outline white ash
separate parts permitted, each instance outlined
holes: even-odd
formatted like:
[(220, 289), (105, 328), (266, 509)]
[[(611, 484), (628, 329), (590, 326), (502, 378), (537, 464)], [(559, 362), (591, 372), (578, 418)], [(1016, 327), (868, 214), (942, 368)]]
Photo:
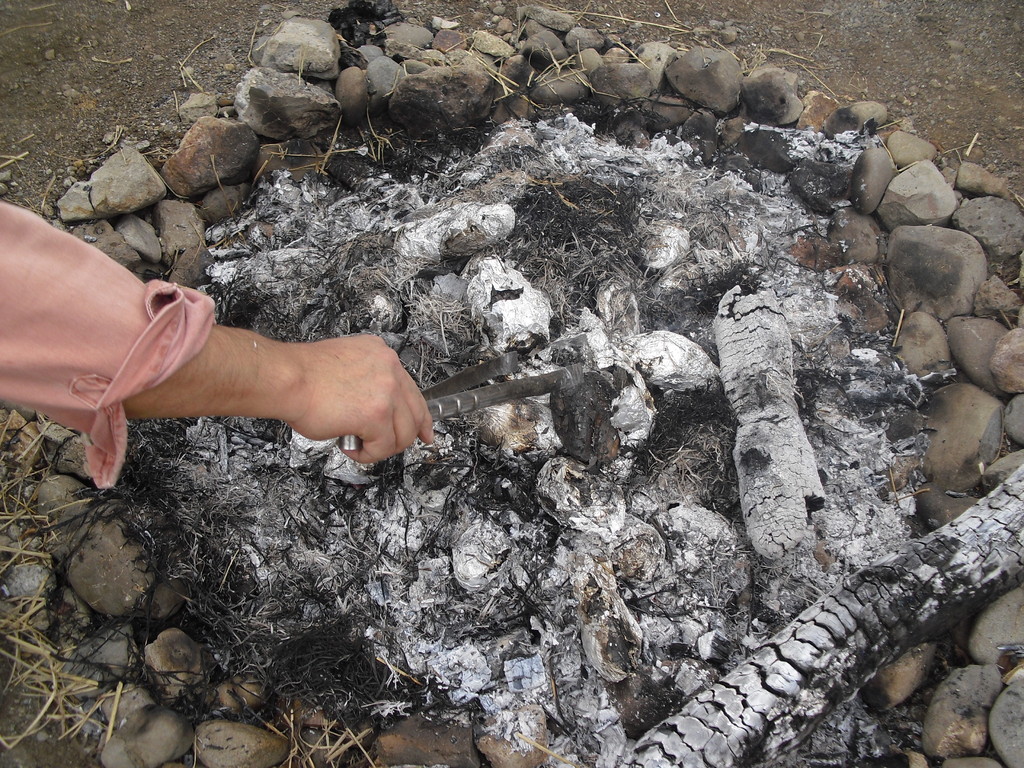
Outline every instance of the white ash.
[[(886, 492), (888, 466), (895, 453), (884, 434), (888, 411), (907, 384), (889, 369), (885, 337), (849, 340), (821, 276), (792, 265), (786, 251), (795, 234), (816, 224), (782, 184), (756, 194), (739, 176), (689, 165), (690, 147), (657, 138), (645, 149), (627, 148), (596, 137), (590, 128), (568, 116), (555, 122), (504, 126), (483, 151), (440, 172), (406, 182), (382, 175), (345, 192), (311, 177), (296, 185), (284, 173), (261, 185), (249, 212), (209, 233), (231, 244), (214, 250), (213, 291), (222, 302), (251, 297), (245, 320), (276, 337), (307, 338), (365, 328), (372, 318), (367, 306), (401, 307), (409, 323), (386, 331), (423, 385), (461, 366), (472, 349), (541, 343), (524, 368), (549, 371), (561, 355), (577, 356), (595, 367), (621, 367), (630, 385), (617, 397), (613, 421), (624, 447), (616, 462), (588, 467), (559, 454), (558, 440), (481, 440), (480, 422), (462, 418), (438, 425), (435, 446), (410, 448), (401, 460), (347, 474), (333, 445), (234, 437), (219, 420), (203, 420), (189, 435), (193, 450), (175, 465), (197, 499), (231, 516), (238, 535), (215, 545), (238, 553), (236, 566), (251, 570), (256, 597), (252, 616), (237, 615), (240, 636), (303, 599), (301, 619), (272, 619), (271, 632), (281, 637), (344, 612), (359, 619), (375, 653), (395, 669), (433, 684), (428, 697), (488, 715), (487, 731), (509, 739), (526, 707), (539, 706), (559, 724), (549, 746), (567, 759), (601, 768), (619, 765), (629, 745), (618, 713), (595, 663), (608, 661), (602, 638), (610, 626), (580, 619), (581, 573), (588, 573), (628, 636), (630, 655), (607, 665), (670, 670), (687, 694), (709, 675), (706, 658), (723, 668), (849, 572), (903, 542), (913, 501)], [(779, 295), (793, 339), (798, 382), (807, 376), (805, 424), (823, 479), (827, 504), (811, 518), (818, 545), (832, 560), (823, 567), (807, 541), (768, 569), (752, 553), (735, 510), (712, 510), (691, 467), (703, 445), (684, 445), (652, 465), (639, 462), (657, 416), (653, 407), (675, 383), (671, 376), (652, 378), (653, 363), (634, 354), (639, 339), (677, 335), (694, 354), (670, 355), (674, 366), (697, 365), (696, 375), (679, 386), (715, 385), (709, 313), (694, 308), (723, 294), (731, 277), (768, 283)], [(566, 305), (572, 287), (558, 271), (538, 268), (544, 246), (518, 214), (506, 216), (532, 190), (531, 179), (566, 185), (583, 180), (638, 199), (636, 229), (569, 259), (601, 258), (589, 304)], [(665, 269), (626, 264), (625, 246), (667, 221), (688, 233), (689, 248), (675, 247), (679, 262)], [(793, 133), (809, 156), (848, 161), (857, 143)], [(494, 308), (524, 296), (551, 307), (522, 322), (518, 311), (498, 317)], [(873, 382), (875, 397), (851, 402), (844, 387), (855, 381)], [(382, 697), (375, 711), (405, 711), (407, 704)], [(879, 349), (879, 357), (849, 354), (851, 347)], [(451, 248), (454, 210), (460, 218), (456, 248)], [(439, 275), (423, 269), (442, 263), (454, 270)], [(550, 413), (537, 421), (550, 434)], [(527, 411), (546, 412), (540, 398)]]

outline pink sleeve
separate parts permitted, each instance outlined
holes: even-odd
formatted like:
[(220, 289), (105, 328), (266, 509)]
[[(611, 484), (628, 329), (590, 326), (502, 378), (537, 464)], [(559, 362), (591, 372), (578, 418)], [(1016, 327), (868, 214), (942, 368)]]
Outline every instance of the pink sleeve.
[(97, 249), (54, 228), (28, 211), (0, 202), (0, 398), (37, 409), (65, 426), (88, 433), (91, 443), (86, 453), (90, 471), (98, 487), (112, 487), (123, 464), (127, 438), (127, 426), (122, 401), (161, 383), (201, 350), (213, 325), (213, 301), (195, 290), (160, 281), (144, 283)]

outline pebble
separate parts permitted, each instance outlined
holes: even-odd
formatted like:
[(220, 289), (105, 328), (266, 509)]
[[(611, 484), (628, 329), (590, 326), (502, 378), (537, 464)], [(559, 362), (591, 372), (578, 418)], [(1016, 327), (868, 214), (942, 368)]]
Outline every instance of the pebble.
[(1001, 656), (999, 646), (1014, 643), (1020, 643), (1024, 638), (1024, 587), (1017, 587), (998, 598), (978, 614), (971, 630), (968, 647), (971, 658), (978, 664), (995, 664)]
[(289, 752), (289, 743), (285, 737), (255, 726), (222, 720), (211, 720), (199, 724), (195, 730), (195, 756), (207, 768), (272, 768), (285, 760)]
[(920, 161), (899, 173), (889, 184), (877, 209), (877, 213), (885, 227), (891, 231), (900, 225), (947, 225), (957, 207), (956, 195), (936, 166), (929, 161)]
[(120, 523), (112, 519), (100, 520), (89, 526), (66, 566), (68, 580), (78, 595), (99, 613), (111, 616), (124, 616), (132, 613), (156, 580), (145, 560), (145, 552), (140, 544), (127, 538)]
[(995, 383), (1005, 392), (1014, 393), (1024, 392), (1024, 328), (1015, 328), (1004, 335), (997, 344), (993, 352), (990, 363)]
[(1013, 682), (1007, 686), (995, 701), (989, 716), (989, 731), (992, 744), (1006, 768), (1024, 768), (1024, 679)]
[(101, 753), (100, 759), (104, 768), (156, 768), (185, 754), (192, 746), (194, 733), (191, 723), (181, 715), (171, 710), (158, 707), (148, 707), (133, 713), (113, 734)]
[(797, 88), (798, 81), (796, 74), (777, 67), (765, 66), (756, 68), (743, 79), (741, 89), (741, 99), (751, 120), (767, 125), (780, 126), (796, 123), (803, 109), (803, 103), (799, 96)]
[(153, 642), (146, 645), (144, 651), (145, 663), (150, 672), (149, 676), (157, 692), (164, 701), (174, 701), (187, 694), (205, 681), (205, 665), (202, 647), (181, 630), (176, 627), (162, 631)]
[(937, 156), (938, 150), (932, 143), (902, 130), (897, 130), (888, 136), (885, 143), (888, 150), (898, 168), (903, 168), (923, 160), (931, 161)]
[(719, 114), (727, 113), (738, 105), (743, 81), (741, 69), (735, 56), (725, 51), (696, 47), (679, 56), (666, 66), (665, 77), (675, 91), (686, 98)]
[(965, 492), (977, 485), (981, 478), (980, 465), (988, 465), (997, 457), (1001, 442), (1002, 430), (1001, 424), (1002, 402), (972, 384), (959, 383), (944, 387), (935, 392), (927, 406), (927, 428), (933, 432), (924, 459), (923, 470), (926, 478), (940, 489)]
[(1005, 394), (997, 385), (993, 377), (990, 361), (997, 344), (1007, 332), (1006, 327), (997, 321), (985, 318), (963, 316), (951, 318), (947, 323), (947, 335), (950, 351), (959, 370), (964, 373), (971, 382), (997, 397)]
[(962, 757), (980, 754), (985, 748), (988, 736), (988, 713), (1002, 688), (999, 667), (992, 665), (974, 665), (955, 670), (937, 687), (925, 716), (922, 733), (922, 745), (925, 755), (934, 758)]
[(932, 664), (936, 649), (935, 643), (926, 643), (912, 648), (895, 661), (880, 669), (861, 691), (861, 695), (870, 706), (878, 710), (886, 710), (898, 705), (906, 700), (924, 683)]
[(971, 314), (976, 293), (987, 277), (988, 263), (981, 245), (971, 236), (955, 230), (936, 227), (914, 226), (902, 226), (895, 229), (890, 236), (887, 258), (890, 272), (889, 287), (897, 306), (908, 311), (928, 311), (943, 321), (957, 315)]
[(953, 227), (969, 233), (981, 242), (987, 254), (994, 259), (1005, 259), (1017, 257), (1024, 251), (1024, 212), (1013, 202), (997, 197), (979, 197), (964, 201), (952, 216)]
[(881, 147), (873, 147), (863, 151), (855, 162), (851, 180), (851, 191), (850, 198), (854, 207), (860, 214), (870, 215), (876, 210), (884, 195), (888, 186), (896, 174), (896, 168), (886, 150)]
[(903, 361), (909, 371), (918, 376), (926, 376), (931, 373), (947, 370), (952, 366), (950, 349), (945, 332), (940, 322), (932, 315), (926, 312), (911, 312), (905, 316), (899, 336), (894, 345), (894, 351)]

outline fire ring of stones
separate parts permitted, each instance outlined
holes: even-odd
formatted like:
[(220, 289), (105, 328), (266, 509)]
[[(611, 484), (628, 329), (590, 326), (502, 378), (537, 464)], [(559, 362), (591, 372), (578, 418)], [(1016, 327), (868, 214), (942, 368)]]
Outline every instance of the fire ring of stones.
[[(845, 765), (920, 751), (933, 760), (990, 754), (1009, 768), (1023, 765), (1022, 611), (1024, 452), (1024, 332), (1017, 328), (1024, 218), (1003, 181), (968, 161), (954, 165), (925, 140), (886, 125), (886, 107), (872, 101), (840, 106), (775, 66), (744, 72), (728, 51), (647, 43), (631, 51), (560, 12), (529, 5), (490, 32), (408, 23), (389, 2), (354, 2), (325, 21), (291, 17), (259, 43), (227, 114), (205, 93), (181, 105), (195, 123), (158, 171), (134, 147), (121, 147), (86, 181), (72, 185), (57, 206), (73, 231), (144, 277), (161, 274), (212, 293), (223, 321), (292, 340), (371, 331), (386, 338), (425, 387), (462, 366), (517, 349), (527, 373), (580, 363), (586, 372), (575, 388), (437, 424), (437, 441), (371, 468), (352, 464), (334, 446), (297, 437), (279, 424), (229, 418), (137, 425), (120, 496), (83, 501), (81, 438), (14, 408), (5, 413), (8, 476), (46, 459), (57, 472), (23, 487), (52, 525), (53, 572), (32, 559), (3, 573), (6, 596), (55, 595), (47, 621), (86, 702), (99, 697), (111, 726), (100, 757), (106, 768), (159, 765), (190, 753), (206, 767), (280, 764), (298, 749), (333, 764), (357, 764), (364, 741), (379, 765), (536, 766), (555, 759), (588, 766), (806, 764), (812, 754)], [(934, 658), (954, 658), (953, 643), (970, 659), (943, 679)], [(945, 636), (989, 603), (968, 632)]]

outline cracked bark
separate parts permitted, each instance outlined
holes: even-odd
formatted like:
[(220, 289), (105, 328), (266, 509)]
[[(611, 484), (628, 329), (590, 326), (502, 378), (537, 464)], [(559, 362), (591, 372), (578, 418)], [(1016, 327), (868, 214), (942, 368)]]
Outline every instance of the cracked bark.
[(791, 337), (774, 293), (770, 289), (745, 297), (736, 286), (722, 297), (714, 326), (720, 361), (720, 377), (738, 422), (733, 458), (737, 468), (741, 508), (749, 537), (754, 548), (764, 558), (778, 559), (809, 534), (808, 509), (818, 509), (823, 503), (824, 495), (813, 452), (796, 409)]
[(692, 699), (681, 712), (663, 721), (638, 741), (630, 765), (639, 768), (693, 767), (698, 768), (745, 766), (796, 747), (837, 703), (852, 697), (877, 670), (917, 644), (934, 638), (1010, 589), (1024, 583), (1024, 467), (961, 517), (847, 577), (835, 590), (812, 605), (721, 680)]

